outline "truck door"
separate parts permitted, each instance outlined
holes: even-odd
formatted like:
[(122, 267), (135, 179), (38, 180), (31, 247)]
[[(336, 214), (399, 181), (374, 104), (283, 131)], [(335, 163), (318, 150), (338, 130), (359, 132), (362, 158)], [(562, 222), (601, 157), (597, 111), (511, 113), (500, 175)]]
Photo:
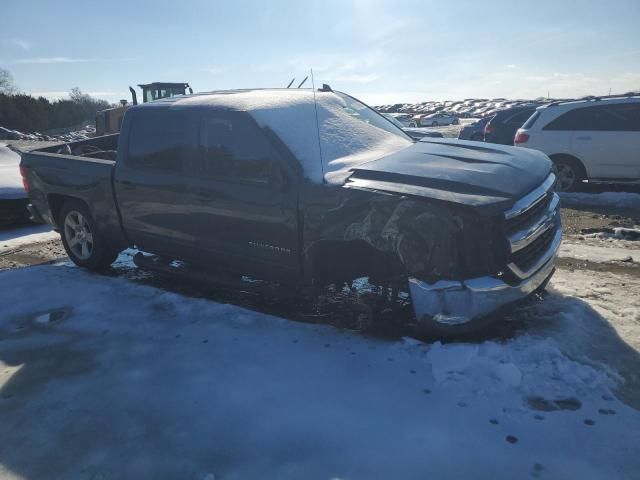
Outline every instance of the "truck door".
[(188, 187), (187, 165), (197, 157), (199, 120), (193, 111), (169, 108), (169, 104), (150, 107), (143, 107), (129, 113), (125, 120), (129, 125), (124, 128), (125, 135), (121, 135), (118, 159), (114, 176), (114, 189), (120, 211), (124, 229), (130, 241), (143, 250), (180, 259), (179, 252), (187, 246), (191, 246), (194, 240), (188, 236), (188, 229), (184, 226), (189, 222)]
[(198, 247), (207, 250), (208, 254), (221, 262), (228, 262), (248, 273), (270, 278), (300, 274), (297, 209), (298, 183), (295, 172), (275, 139), (262, 130), (248, 113), (211, 110), (202, 114), (200, 130), (200, 156), (194, 165), (190, 196), (192, 216), (196, 221), (189, 224), (189, 235), (195, 239)]

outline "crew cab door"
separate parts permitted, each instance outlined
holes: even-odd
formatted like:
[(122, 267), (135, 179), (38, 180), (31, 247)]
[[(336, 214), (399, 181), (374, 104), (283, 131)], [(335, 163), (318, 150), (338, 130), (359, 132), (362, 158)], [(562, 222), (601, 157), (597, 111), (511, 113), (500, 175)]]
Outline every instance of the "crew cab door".
[(194, 243), (184, 225), (189, 223), (189, 206), (188, 165), (198, 156), (198, 117), (192, 110), (169, 108), (170, 104), (132, 109), (125, 118), (125, 124), (120, 139), (119, 155), (114, 174), (114, 188), (123, 226), (129, 240), (143, 250), (180, 259), (180, 252)]
[(282, 280), (300, 273), (298, 225), (297, 209), (298, 203), (298, 184), (295, 173), (285, 161), (281, 145), (274, 145), (275, 138), (264, 132), (246, 112), (206, 110), (202, 114), (200, 128), (200, 154), (192, 169), (189, 195), (193, 221), (189, 226), (189, 236), (193, 237), (198, 247), (206, 250), (208, 256), (235, 269), (264, 278)]

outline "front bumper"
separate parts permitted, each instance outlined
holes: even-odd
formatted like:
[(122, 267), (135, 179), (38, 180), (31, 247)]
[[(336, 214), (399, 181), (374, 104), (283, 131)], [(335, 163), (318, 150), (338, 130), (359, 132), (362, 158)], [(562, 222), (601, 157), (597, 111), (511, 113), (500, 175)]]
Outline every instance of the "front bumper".
[(414, 278), (409, 279), (410, 292), (415, 313), (418, 321), (434, 321), (442, 325), (459, 325), (468, 323), (475, 319), (484, 317), (502, 307), (523, 299), (544, 285), (553, 273), (555, 266), (555, 260), (561, 243), (562, 233), (561, 227), (558, 225), (551, 245), (540, 260), (538, 269), (515, 285), (507, 283), (496, 277), (482, 277), (459, 281), (442, 280), (431, 284)]

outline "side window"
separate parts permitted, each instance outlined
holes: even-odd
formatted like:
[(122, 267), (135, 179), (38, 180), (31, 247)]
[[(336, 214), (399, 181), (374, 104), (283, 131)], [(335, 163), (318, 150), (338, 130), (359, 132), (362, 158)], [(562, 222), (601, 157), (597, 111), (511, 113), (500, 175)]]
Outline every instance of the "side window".
[(540, 115), (540, 111), (535, 111), (526, 121), (521, 128), (525, 129), (529, 129), (533, 127), (537, 120)]
[(608, 105), (601, 105), (583, 108), (577, 108), (568, 112), (554, 120), (543, 129), (548, 130), (608, 131), (634, 131), (634, 125), (638, 128), (638, 114), (636, 109), (634, 124), (634, 106), (640, 110), (640, 106), (632, 104), (610, 104)]
[(640, 103), (628, 103), (624, 104), (616, 104), (611, 106), (610, 110), (612, 115), (616, 118), (620, 128), (618, 129), (621, 131), (627, 131), (640, 132)]
[(248, 114), (241, 112), (218, 112), (206, 114), (202, 117), (200, 132), (200, 138), (202, 154), (197, 172), (207, 178), (257, 184), (267, 184), (272, 180), (276, 156), (264, 134)]
[(181, 173), (186, 170), (185, 164), (197, 158), (197, 116), (185, 111), (175, 111), (168, 108), (147, 108), (135, 113), (130, 133), (127, 164), (132, 168), (149, 169), (169, 173)]
[(588, 130), (587, 126), (589, 123), (589, 116), (588, 112), (589, 108), (577, 108), (559, 116), (544, 127), (544, 130), (559, 130), (563, 131), (578, 130)]
[(509, 118), (507, 121), (509, 123), (521, 125), (529, 118), (534, 111), (535, 110), (525, 110), (520, 112), (519, 112)]

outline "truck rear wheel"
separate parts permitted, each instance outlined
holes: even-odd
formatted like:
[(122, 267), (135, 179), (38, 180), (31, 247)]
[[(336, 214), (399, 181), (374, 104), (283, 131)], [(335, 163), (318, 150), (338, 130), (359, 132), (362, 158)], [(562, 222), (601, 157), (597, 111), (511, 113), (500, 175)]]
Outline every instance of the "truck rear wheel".
[(78, 266), (95, 271), (100, 271), (109, 267), (115, 260), (119, 253), (111, 248), (104, 237), (99, 231), (91, 213), (85, 204), (77, 200), (70, 200), (64, 203), (60, 211), (59, 220), (63, 245), (68, 256)]

